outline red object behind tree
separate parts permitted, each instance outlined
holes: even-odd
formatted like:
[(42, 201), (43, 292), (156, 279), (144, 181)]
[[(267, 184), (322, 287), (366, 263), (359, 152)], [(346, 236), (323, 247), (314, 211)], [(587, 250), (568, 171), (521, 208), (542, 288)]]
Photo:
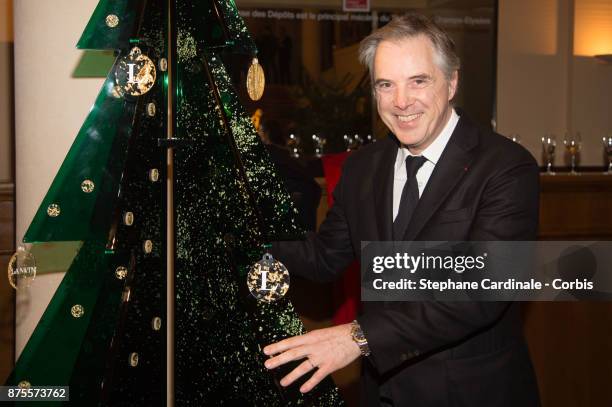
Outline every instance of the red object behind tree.
[[(349, 322), (355, 319), (360, 303), (359, 262), (355, 260), (352, 264), (348, 266), (341, 279), (335, 283), (334, 290), (334, 301), (335, 311), (333, 317), (334, 324), (341, 324)], [(333, 192), (339, 180), (345, 159), (349, 156), (350, 152), (344, 152), (340, 153), (326, 155), (322, 157), (322, 164), (326, 183), (328, 208), (333, 206)]]

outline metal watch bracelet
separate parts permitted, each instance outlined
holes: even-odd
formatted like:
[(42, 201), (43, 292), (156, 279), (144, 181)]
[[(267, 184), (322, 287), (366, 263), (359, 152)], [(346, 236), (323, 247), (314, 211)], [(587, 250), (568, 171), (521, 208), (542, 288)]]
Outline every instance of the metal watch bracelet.
[(362, 356), (369, 356), (371, 353), (367, 340), (359, 324), (355, 319), (351, 323), (351, 336), (353, 340), (359, 347)]

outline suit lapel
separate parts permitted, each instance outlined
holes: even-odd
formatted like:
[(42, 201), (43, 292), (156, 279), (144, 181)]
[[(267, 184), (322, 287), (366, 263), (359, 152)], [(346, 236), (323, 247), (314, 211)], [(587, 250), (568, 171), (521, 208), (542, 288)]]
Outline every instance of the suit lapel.
[(392, 240), (393, 195), (394, 167), (398, 149), (398, 145), (394, 137), (390, 135), (387, 139), (380, 141), (381, 143), (385, 143), (385, 147), (379, 152), (378, 160), (375, 165), (374, 190), (374, 201), (376, 212), (376, 221), (378, 229), (379, 239), (380, 241)]
[(428, 221), (452, 191), (454, 187), (466, 174), (475, 156), (475, 148), (478, 143), (478, 129), (462, 115), (446, 147), (437, 163), (417, 206), (402, 240), (409, 241), (414, 240)]

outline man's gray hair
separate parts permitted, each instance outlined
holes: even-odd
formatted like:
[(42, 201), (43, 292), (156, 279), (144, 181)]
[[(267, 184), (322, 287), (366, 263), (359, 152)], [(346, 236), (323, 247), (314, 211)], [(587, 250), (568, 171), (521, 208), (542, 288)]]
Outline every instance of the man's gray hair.
[(420, 15), (406, 15), (402, 16), (394, 17), (388, 24), (373, 32), (367, 37), (362, 40), (359, 49), (359, 59), (369, 70), (372, 81), (374, 80), (374, 71), (373, 66), (376, 50), (379, 44), (383, 41), (397, 42), (405, 39), (412, 38), (419, 35), (424, 35), (429, 38), (434, 47), (435, 52), (434, 57), (435, 62), (442, 71), (447, 79), (450, 80), (454, 72), (460, 69), (460, 60), (456, 53), (454, 41), (435, 23), (427, 17)]

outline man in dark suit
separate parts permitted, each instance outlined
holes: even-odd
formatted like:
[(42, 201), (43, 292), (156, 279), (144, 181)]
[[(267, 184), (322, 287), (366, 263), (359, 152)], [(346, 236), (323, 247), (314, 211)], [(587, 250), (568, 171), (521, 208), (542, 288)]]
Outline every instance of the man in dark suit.
[[(335, 203), (317, 234), (310, 234), (304, 242), (274, 242), (272, 253), (294, 273), (315, 280), (333, 280), (359, 252), (362, 241), (408, 240), (447, 241), (535, 240), (538, 221), (538, 167), (531, 155), (519, 145), (499, 135), (476, 127), (464, 114), (458, 115), (450, 104), (457, 87), (459, 62), (451, 39), (437, 26), (423, 16), (409, 16), (396, 19), (367, 37), (361, 44), (360, 55), (370, 70), (379, 115), (392, 132), (389, 138), (363, 148), (346, 160), (340, 182), (334, 192)], [(291, 360), (306, 359), (280, 382), (285, 386), (312, 370), (312, 375), (300, 390), (308, 392), (325, 376), (363, 356), (363, 400), (365, 405), (422, 406), (539, 406), (537, 387), (527, 348), (522, 335), (520, 314), (517, 304), (485, 302), (432, 302), (364, 303), (362, 314), (352, 323), (314, 331), (267, 346), (263, 351), (271, 356), (265, 367), (274, 368)]]

